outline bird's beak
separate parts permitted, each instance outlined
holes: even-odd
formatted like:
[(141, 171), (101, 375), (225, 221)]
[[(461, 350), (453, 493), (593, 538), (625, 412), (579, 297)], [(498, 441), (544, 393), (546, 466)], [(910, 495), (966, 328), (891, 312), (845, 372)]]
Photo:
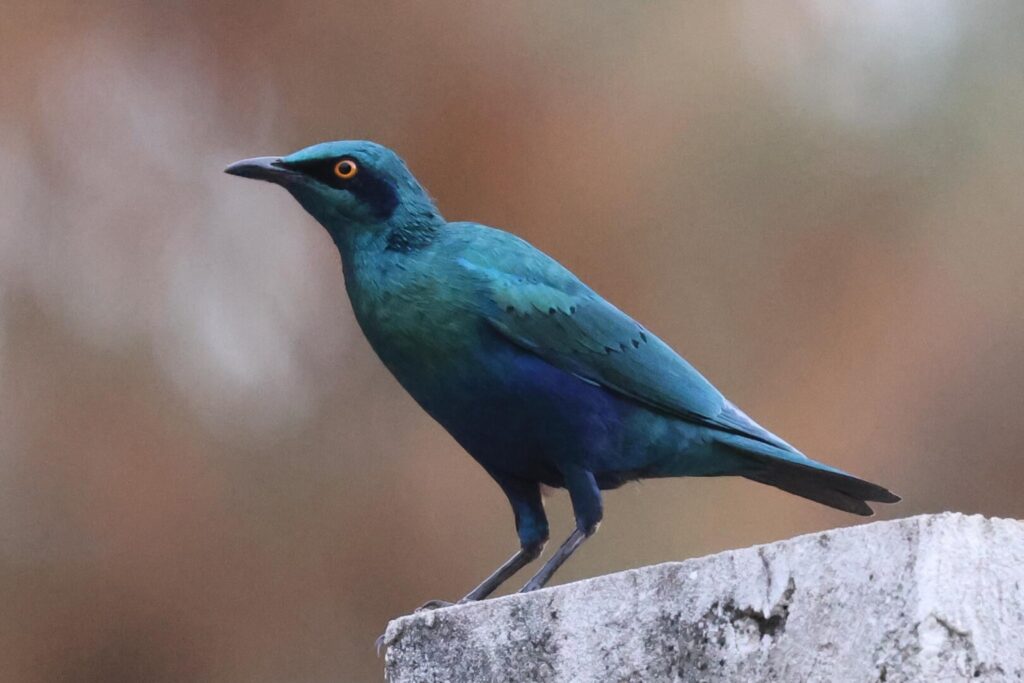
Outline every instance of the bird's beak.
[(241, 177), (262, 180), (280, 184), (287, 178), (298, 174), (283, 166), (279, 157), (267, 156), (245, 159), (234, 163), (225, 168), (225, 173)]

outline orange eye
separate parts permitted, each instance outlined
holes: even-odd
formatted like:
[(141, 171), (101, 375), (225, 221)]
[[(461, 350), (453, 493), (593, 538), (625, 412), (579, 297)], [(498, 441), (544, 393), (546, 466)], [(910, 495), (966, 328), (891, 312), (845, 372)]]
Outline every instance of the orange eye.
[(354, 177), (358, 171), (358, 166), (351, 160), (347, 159), (339, 160), (334, 167), (334, 172), (337, 177), (344, 180), (348, 180)]

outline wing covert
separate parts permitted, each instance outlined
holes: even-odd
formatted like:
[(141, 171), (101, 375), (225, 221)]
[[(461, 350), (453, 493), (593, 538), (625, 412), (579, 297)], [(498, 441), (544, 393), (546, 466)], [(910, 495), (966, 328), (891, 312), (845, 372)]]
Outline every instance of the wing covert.
[(566, 269), (530, 247), (532, 261), (518, 273), (510, 273), (491, 264), (483, 265), (460, 257), (459, 262), (481, 284), (486, 298), (485, 315), (489, 324), (511, 342), (539, 356), (556, 367), (658, 410), (703, 422), (713, 421), (722, 411), (725, 399), (699, 372), (652, 333), (588, 288)]

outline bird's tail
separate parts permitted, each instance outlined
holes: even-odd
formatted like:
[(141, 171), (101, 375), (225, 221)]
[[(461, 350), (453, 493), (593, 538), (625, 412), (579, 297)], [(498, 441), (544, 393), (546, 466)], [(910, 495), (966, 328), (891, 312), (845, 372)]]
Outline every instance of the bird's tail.
[(776, 487), (785, 491), (840, 510), (864, 516), (871, 516), (874, 512), (867, 502), (895, 503), (901, 499), (883, 487), (844, 473), (818, 469), (812, 466), (783, 461), (767, 463), (763, 470), (744, 475), (746, 478)]
[(722, 445), (748, 459), (751, 465), (750, 469), (743, 471), (742, 476), (837, 509), (864, 516), (871, 516), (874, 512), (867, 502), (894, 503), (900, 501), (900, 497), (881, 486), (858, 478), (837, 469), (809, 459), (795, 451), (789, 451), (739, 436), (729, 435), (719, 441)]

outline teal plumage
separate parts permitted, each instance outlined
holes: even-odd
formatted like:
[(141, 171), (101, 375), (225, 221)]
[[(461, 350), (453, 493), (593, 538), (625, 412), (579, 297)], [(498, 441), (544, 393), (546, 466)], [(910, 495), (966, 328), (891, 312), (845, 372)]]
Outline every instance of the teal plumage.
[(900, 500), (887, 490), (810, 459), (751, 420), (663, 341), (593, 291), (559, 263), (515, 235), (474, 223), (445, 221), (403, 161), (388, 148), (362, 140), (318, 144), (282, 158), (262, 157), (229, 166), (228, 173), (270, 181), (286, 188), (327, 230), (340, 251), (346, 287), (358, 323), (377, 354), (403, 387), (485, 468), (507, 495), (515, 516), (521, 549), (464, 599), (481, 599), (540, 553), (549, 535), (539, 485), (567, 488), (577, 521), (574, 532), (523, 590), (539, 588), (598, 525), (602, 516), (601, 491), (647, 477), (740, 475), (855, 514), (871, 514), (868, 501), (893, 502)]

